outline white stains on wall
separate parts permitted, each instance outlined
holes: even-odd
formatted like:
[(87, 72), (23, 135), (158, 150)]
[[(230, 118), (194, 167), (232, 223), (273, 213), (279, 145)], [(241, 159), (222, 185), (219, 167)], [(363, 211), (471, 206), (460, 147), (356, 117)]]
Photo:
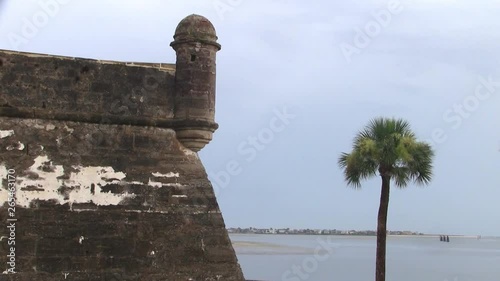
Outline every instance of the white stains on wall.
[[(27, 208), (36, 200), (46, 201), (53, 200), (59, 204), (69, 204), (71, 209), (73, 203), (93, 203), (100, 206), (119, 205), (126, 199), (135, 198), (135, 194), (126, 192), (120, 193), (104, 192), (103, 189), (107, 184), (117, 184), (123, 186), (133, 184), (146, 185), (157, 188), (168, 187), (184, 187), (184, 185), (177, 183), (163, 183), (150, 178), (147, 183), (135, 181), (129, 182), (125, 180), (126, 174), (120, 171), (116, 171), (111, 167), (94, 167), (72, 166), (71, 172), (65, 174), (65, 168), (61, 165), (54, 165), (52, 161), (46, 156), (39, 156), (34, 159), (34, 164), (24, 172), (17, 171), (17, 180), (16, 184), (17, 192), (17, 205)], [(165, 173), (156, 172), (151, 174), (156, 178), (179, 178), (179, 173), (170, 172)], [(0, 204), (4, 204), (7, 200), (7, 190), (0, 187)], [(7, 175), (7, 167), (0, 165), (0, 178), (5, 178)], [(185, 195), (174, 195), (174, 197), (188, 197)], [(17, 149), (24, 149), (24, 145), (21, 144)]]
[[(178, 183), (164, 183), (157, 181), (151, 180), (151, 178), (150, 177), (148, 184), (150, 186), (156, 187), (158, 188), (170, 186), (181, 187), (183, 187), (184, 186)], [(152, 173), (152, 175), (157, 178), (177, 178), (179, 177), (179, 173), (170, 172), (166, 174), (158, 173), (160, 172), (158, 172)]]
[[(97, 205), (118, 205), (125, 199), (135, 197), (135, 194), (123, 193), (119, 194), (102, 192), (101, 186), (111, 183), (120, 183), (125, 176), (123, 172), (116, 172), (110, 167), (85, 167), (73, 166), (77, 171), (69, 174), (69, 179), (63, 179), (64, 169), (62, 165), (54, 165), (47, 156), (38, 156), (35, 160), (35, 162), (28, 170), (27, 174), (38, 175), (35, 177), (22, 176), (18, 171), (17, 182), (17, 205), (28, 208), (33, 200), (41, 200), (43, 201), (54, 200), (60, 204), (86, 203), (93, 203)], [(2, 193), (0, 204), (6, 203), (7, 198), (3, 194), (6, 190), (2, 189)], [(6, 173), (4, 166), (0, 173)]]
[[(148, 209), (150, 210), (125, 210), (126, 213), (152, 213), (171, 214), (185, 214), (185, 210), (175, 211), (155, 210), (154, 210)], [(200, 211), (189, 211), (190, 216), (191, 215), (204, 214), (221, 214), (221, 212), (219, 211), (207, 211), (204, 210)], [(187, 205), (183, 206), (186, 207), (186, 210), (190, 208), (192, 206)]]
[(175, 177), (179, 177), (179, 173), (175, 173), (171, 172), (166, 174), (162, 174), (157, 172), (151, 174), (155, 177), (168, 177), (166, 178)]
[(195, 156), (198, 157), (198, 154), (195, 152), (189, 149), (185, 148), (181, 150), (183, 151), (185, 155)]
[(8, 172), (7, 167), (5, 167), (4, 163), (1, 163), (0, 168), (0, 179), (4, 179), (7, 178)]
[(73, 128), (69, 128), (66, 124), (64, 128), (64, 129), (70, 133), (71, 135), (74, 131), (74, 129)]
[(6, 147), (6, 150), (10, 151), (16, 149), (22, 151), (20, 150), (24, 150), (25, 146), (23, 143), (19, 142), (18, 141), (17, 145), (11, 145)]
[(77, 212), (77, 213), (82, 212), (95, 212), (98, 210), (94, 208), (93, 209), (79, 208), (77, 209), (70, 209), (70, 211)]
[(6, 189), (2, 188), (1, 187), (2, 186), (1, 183), (2, 180), (7, 178), (8, 173), (7, 169), (3, 163), (0, 163), (0, 202), (2, 204), (8, 200), (8, 193)]
[(182, 187), (185, 186), (179, 183), (164, 183), (156, 181), (151, 180), (151, 178), (150, 178), (148, 183), (146, 184), (150, 186), (159, 188), (164, 187)]
[(122, 172), (115, 172), (112, 167), (76, 167), (79, 171), (79, 172), (71, 174), (69, 179), (65, 181), (66, 185), (81, 187), (69, 193), (70, 199), (68, 201), (78, 203), (86, 203), (91, 202), (97, 205), (118, 205), (125, 199), (130, 198), (134, 198), (136, 194), (131, 194), (127, 192), (119, 194), (117, 194), (110, 192), (103, 192), (101, 187), (111, 183), (116, 183), (123, 184), (122, 180), (127, 176)]
[(12, 130), (0, 130), (0, 139), (8, 137), (14, 135), (14, 131)]
[[(90, 167), (74, 166), (74, 168), (80, 171), (72, 174), (68, 182), (81, 182), (94, 177), (98, 175), (101, 181), (99, 183), (105, 184), (108, 183), (115, 183), (119, 182), (126, 177), (125, 173), (121, 172), (115, 172), (112, 167)], [(95, 185), (99, 182), (94, 182)]]
[(172, 195), (173, 198), (187, 198), (187, 195)]
[(85, 239), (84, 235), (83, 237), (82, 235), (79, 239), (79, 244), (82, 244)]
[(160, 188), (163, 186), (163, 183), (150, 180), (152, 179), (150, 177), (148, 184), (150, 186)]
[(45, 129), (45, 127), (41, 125), (40, 125), (37, 123), (36, 123), (32, 125), (34, 128), (39, 129)]

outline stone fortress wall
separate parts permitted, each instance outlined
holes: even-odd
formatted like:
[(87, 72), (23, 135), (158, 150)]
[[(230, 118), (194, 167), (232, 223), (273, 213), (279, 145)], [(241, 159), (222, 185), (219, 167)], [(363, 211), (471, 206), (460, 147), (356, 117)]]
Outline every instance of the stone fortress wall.
[[(15, 232), (5, 228), (0, 235), (8, 237), (0, 243), (0, 264), (8, 269), (13, 246), (16, 274), (0, 274), (0, 280), (36, 281), (70, 280), (76, 281), (169, 280), (244, 280), (212, 187), (197, 152), (210, 142), (218, 126), (215, 120), (215, 97), (216, 53), (220, 48), (213, 25), (203, 16), (191, 15), (179, 22), (171, 45), (177, 55), (176, 64), (125, 63), (5, 51), (0, 51), (0, 200), (0, 221), (15, 225)], [(6, 243), (13, 232), (15, 245)], [(16, 188), (15, 199), (9, 191), (10, 186)], [(15, 210), (8, 205), (15, 200)]]

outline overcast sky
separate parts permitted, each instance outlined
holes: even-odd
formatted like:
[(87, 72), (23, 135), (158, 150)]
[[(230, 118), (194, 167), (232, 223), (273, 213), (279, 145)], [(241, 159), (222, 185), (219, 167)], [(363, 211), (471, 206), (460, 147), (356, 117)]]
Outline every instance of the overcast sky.
[[(406, 118), (420, 139), (431, 141), (436, 152), (434, 181), (426, 188), (411, 185), (404, 190), (392, 189), (388, 226), (392, 230), (410, 230), (431, 233), (500, 235), (500, 120), (498, 112), (500, 104), (500, 0), (415, 0), (411, 1), (359, 0), (342, 1), (254, 0), (108, 0), (58, 0), (60, 4), (43, 8), (41, 4), (52, 0), (0, 0), (0, 49), (4, 49), (111, 60), (150, 62), (175, 62), (175, 53), (169, 46), (177, 23), (185, 16), (194, 13), (208, 17), (216, 27), (222, 48), (217, 57), (217, 102), (216, 121), (221, 125), (212, 142), (199, 153), (213, 182), (227, 227), (279, 227), (302, 228), (375, 229), (380, 192), (380, 178), (366, 182), (360, 191), (347, 188), (337, 162), (340, 153), (350, 151), (353, 135), (372, 118), (380, 116)], [(35, 30), (26, 30), (29, 24), (35, 24)]]

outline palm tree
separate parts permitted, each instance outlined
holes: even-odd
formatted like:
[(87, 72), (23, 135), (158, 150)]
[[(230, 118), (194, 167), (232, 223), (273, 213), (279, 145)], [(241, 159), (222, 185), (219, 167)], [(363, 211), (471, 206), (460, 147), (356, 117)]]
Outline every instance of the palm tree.
[(417, 141), (415, 135), (412, 131), (408, 122), (400, 119), (377, 118), (370, 121), (368, 125), (355, 136), (352, 153), (342, 153), (337, 163), (342, 168), (347, 184), (357, 189), (361, 187), (361, 181), (378, 175), (382, 178), (380, 205), (378, 213), (376, 261), (376, 281), (385, 281), (385, 267), (387, 227), (386, 229), (391, 179), (398, 188), (405, 188), (410, 181), (421, 185), (429, 184), (432, 176), (432, 161), (435, 154), (429, 144)]

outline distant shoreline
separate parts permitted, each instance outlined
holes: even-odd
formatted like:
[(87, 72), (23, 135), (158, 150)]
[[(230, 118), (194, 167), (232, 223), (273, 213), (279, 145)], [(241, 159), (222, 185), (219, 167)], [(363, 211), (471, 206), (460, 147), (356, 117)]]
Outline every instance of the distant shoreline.
[[(425, 234), (423, 235), (389, 235), (387, 236), (394, 237), (425, 237), (434, 238), (438, 238), (443, 235), (435, 234)], [(479, 237), (476, 235), (444, 235), (452, 238), (472, 238), (476, 239)]]
[[(262, 233), (228, 233), (231, 235), (253, 235), (282, 236), (329, 236), (350, 237), (376, 237), (376, 235), (349, 234), (282, 234)], [(386, 237), (411, 237), (434, 238), (438, 238), (442, 235), (436, 234), (430, 234), (414, 235), (394, 234), (390, 234)], [(451, 238), (458, 238), (477, 239), (478, 237), (485, 238), (499, 238), (497, 237), (484, 237), (476, 235), (445, 235)]]

